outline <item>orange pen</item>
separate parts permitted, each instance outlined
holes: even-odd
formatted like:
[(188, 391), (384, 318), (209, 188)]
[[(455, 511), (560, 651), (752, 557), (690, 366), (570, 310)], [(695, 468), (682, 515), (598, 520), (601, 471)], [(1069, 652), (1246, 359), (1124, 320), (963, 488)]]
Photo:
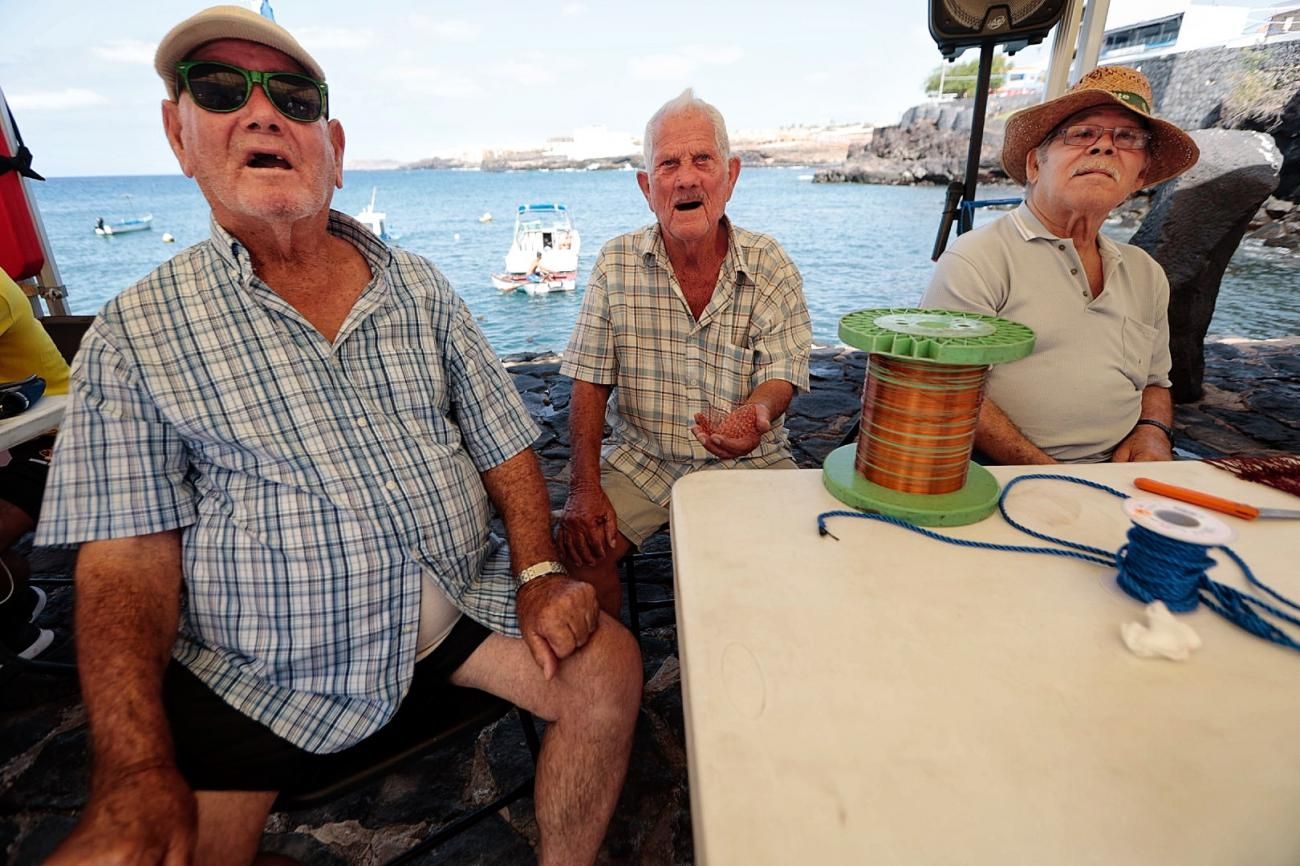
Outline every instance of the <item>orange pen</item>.
[(1272, 508), (1258, 508), (1251, 505), (1226, 499), (1202, 492), (1172, 485), (1143, 477), (1134, 480), (1135, 486), (1142, 490), (1248, 520), (1259, 518), (1300, 518), (1300, 510)]

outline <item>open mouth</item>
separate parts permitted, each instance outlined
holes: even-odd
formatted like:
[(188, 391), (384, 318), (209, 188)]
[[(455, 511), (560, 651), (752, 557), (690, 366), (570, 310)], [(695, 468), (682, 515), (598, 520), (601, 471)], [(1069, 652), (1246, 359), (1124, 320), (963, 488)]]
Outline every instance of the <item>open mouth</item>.
[(702, 201), (687, 201), (685, 202), (680, 202), (674, 205), (674, 208), (679, 211), (690, 211), (702, 207)]
[(266, 168), (288, 170), (292, 168), (291, 164), (283, 158), (274, 154), (261, 152), (251, 154), (246, 164), (247, 167), (256, 168)]

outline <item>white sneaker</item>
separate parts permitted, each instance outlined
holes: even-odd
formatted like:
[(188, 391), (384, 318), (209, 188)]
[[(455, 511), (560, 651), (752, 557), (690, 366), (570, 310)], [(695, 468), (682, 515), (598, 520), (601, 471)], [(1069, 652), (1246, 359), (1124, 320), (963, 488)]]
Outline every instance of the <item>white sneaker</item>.
[(36, 619), (46, 606), (48, 598), (44, 590), (38, 587), (32, 586), (28, 586), (29, 591), (35, 595), (36, 599), (27, 622), (35, 622)]

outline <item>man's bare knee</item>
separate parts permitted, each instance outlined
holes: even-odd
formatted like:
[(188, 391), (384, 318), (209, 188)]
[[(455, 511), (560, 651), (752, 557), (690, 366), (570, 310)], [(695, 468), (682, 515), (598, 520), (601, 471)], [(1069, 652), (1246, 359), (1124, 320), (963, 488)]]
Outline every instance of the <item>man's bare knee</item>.
[(641, 655), (635, 639), (620, 622), (607, 614), (602, 613), (599, 627), (587, 644), (572, 660), (571, 689), (567, 690), (561, 711), (561, 718), (567, 709), (588, 714), (612, 713), (617, 716), (635, 715), (640, 703), (642, 680)]

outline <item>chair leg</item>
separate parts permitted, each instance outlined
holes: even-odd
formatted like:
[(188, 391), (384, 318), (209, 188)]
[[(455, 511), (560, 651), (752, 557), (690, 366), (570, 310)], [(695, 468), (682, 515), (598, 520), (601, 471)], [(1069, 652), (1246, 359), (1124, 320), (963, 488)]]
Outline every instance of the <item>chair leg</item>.
[(407, 851), (387, 862), (386, 866), (395, 866), (413, 862), (421, 855), (433, 849), (492, 814), (522, 798), (532, 791), (534, 776), (530, 777), (491, 802), (453, 822)]
[[(408, 850), (387, 862), (384, 866), (397, 866), (412, 862), (421, 855), (433, 849), (473, 826), (491, 814), (497, 812), (532, 792), (535, 782), (535, 772), (489, 803), (454, 821)], [(532, 714), (516, 706), (515, 711), (520, 722), (535, 768), (540, 752), (540, 741)]]
[(522, 726), (525, 739), (535, 766), (539, 757), (541, 745), (532, 714), (521, 708), (516, 707), (516, 713)]
[(638, 644), (638, 649), (643, 649), (640, 625), (639, 621), (640, 607), (637, 590), (636, 569), (635, 565), (637, 550), (634, 546), (625, 556), (623, 561), (624, 567), (625, 581), (627, 585), (627, 599), (628, 615), (630, 628)]

